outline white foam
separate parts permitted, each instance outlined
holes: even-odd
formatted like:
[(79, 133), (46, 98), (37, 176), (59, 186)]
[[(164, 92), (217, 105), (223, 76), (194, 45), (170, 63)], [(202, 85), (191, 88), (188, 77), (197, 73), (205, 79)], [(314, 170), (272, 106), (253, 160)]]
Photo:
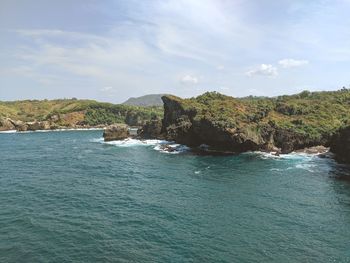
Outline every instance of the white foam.
[(169, 147), (171, 150), (164, 149), (164, 147), (162, 147), (162, 144), (158, 144), (154, 147), (154, 151), (155, 150), (159, 151), (163, 153), (173, 154), (177, 154), (187, 152), (191, 149), (190, 148), (184, 145), (172, 143), (168, 144), (169, 143), (165, 143), (167, 147)]
[(113, 145), (121, 147), (126, 147), (141, 146), (145, 146), (149, 145), (153, 146), (154, 145), (167, 143), (167, 141), (157, 140), (141, 140), (129, 138), (128, 139), (115, 141), (105, 142), (101, 139), (103, 143), (111, 145)]
[(84, 131), (99, 130), (103, 130), (103, 128), (71, 128), (67, 129), (61, 129), (43, 130), (25, 131), (10, 130), (4, 131), (0, 131), (0, 133), (33, 133), (40, 132), (38, 133), (47, 132), (54, 132), (71, 131)]
[(5, 131), (0, 131), (0, 133), (5, 133), (6, 134), (11, 133), (15, 133), (18, 131), (14, 130), (7, 130)]
[(314, 157), (320, 155), (319, 153), (312, 154), (301, 152), (294, 152), (287, 154), (282, 154), (276, 155), (276, 153), (272, 152), (266, 152), (256, 151), (251, 153), (259, 155), (264, 159), (293, 159), (297, 160), (304, 159), (309, 159)]
[(295, 164), (295, 168), (306, 170), (312, 173), (314, 172), (313, 168), (317, 166), (315, 164), (307, 163), (301, 163), (296, 165)]
[(263, 159), (280, 159), (284, 156), (280, 155), (275, 155), (275, 153), (269, 152), (253, 151), (255, 152), (242, 153), (245, 154), (254, 154), (258, 155)]
[[(106, 144), (109, 145), (113, 145), (119, 147), (126, 147), (147, 146), (154, 146), (153, 149), (158, 151), (164, 153), (176, 154), (188, 151), (191, 149), (185, 145), (177, 144), (171, 141), (161, 140), (152, 139), (146, 140), (142, 140), (129, 138), (124, 140), (113, 141), (105, 142), (103, 138), (97, 138), (90, 141)], [(165, 146), (171, 148), (171, 151), (165, 150)]]

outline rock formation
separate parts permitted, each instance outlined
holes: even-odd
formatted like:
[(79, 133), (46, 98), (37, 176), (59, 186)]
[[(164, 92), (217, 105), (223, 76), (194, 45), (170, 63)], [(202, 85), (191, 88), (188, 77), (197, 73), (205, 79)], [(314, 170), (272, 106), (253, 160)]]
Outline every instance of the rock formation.
[[(196, 147), (203, 144), (208, 145), (211, 150), (238, 152), (254, 151), (258, 150), (281, 153), (289, 153), (296, 150), (319, 145), (329, 145), (329, 140), (327, 136), (313, 137), (310, 134), (276, 124), (269, 116), (269, 109), (256, 107), (230, 97), (215, 93), (208, 93), (193, 99), (182, 99), (175, 96), (167, 95), (162, 97), (164, 105), (164, 117), (160, 134), (158, 134), (159, 128), (159, 122), (154, 121), (147, 124), (140, 130), (139, 135), (144, 138), (163, 138), (183, 144)], [(211, 103), (216, 100), (217, 106)], [(295, 121), (291, 117), (290, 121)]]
[(149, 121), (141, 128), (137, 131), (138, 138), (139, 137), (146, 139), (157, 139), (161, 137), (162, 124), (162, 120), (156, 117), (154, 117)]
[(334, 153), (337, 160), (341, 162), (343, 162), (350, 163), (350, 126), (346, 126), (348, 127), (341, 128), (333, 137), (331, 143), (331, 147), (330, 151)]
[(13, 130), (15, 129), (15, 127), (11, 121), (10, 119), (6, 118), (7, 119), (0, 118), (0, 131)]
[(128, 138), (130, 134), (129, 133), (129, 127), (125, 124), (113, 124), (107, 127), (106, 127), (103, 134), (104, 140), (105, 141), (122, 140)]
[(40, 122), (36, 121), (34, 122), (28, 122), (26, 123), (27, 127), (28, 132), (29, 131), (44, 130), (49, 130), (50, 128), (50, 123), (48, 121), (44, 121)]

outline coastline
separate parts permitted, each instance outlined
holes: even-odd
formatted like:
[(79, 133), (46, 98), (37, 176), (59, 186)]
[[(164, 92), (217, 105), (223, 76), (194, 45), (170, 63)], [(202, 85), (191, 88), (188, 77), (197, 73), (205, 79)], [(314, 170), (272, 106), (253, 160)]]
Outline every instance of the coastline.
[[(274, 151), (249, 151), (241, 153), (230, 151), (225, 151), (213, 150), (202, 146), (198, 147), (191, 147), (185, 144), (180, 144), (173, 141), (169, 141), (162, 139), (147, 139), (139, 137), (135, 135), (122, 140), (116, 140), (108, 142), (104, 142), (102, 137), (96, 141), (105, 143), (109, 145), (122, 146), (126, 146), (131, 141), (138, 141), (141, 143), (131, 143), (131, 145), (156, 145), (155, 141), (156, 142), (161, 142), (156, 147), (160, 152), (167, 153), (176, 153), (191, 152), (195, 154), (202, 155), (224, 156), (251, 153), (261, 154), (267, 156), (275, 158), (291, 155), (296, 155), (318, 156), (322, 158), (331, 158), (334, 154), (331, 152), (329, 147), (321, 146), (309, 147), (302, 149), (296, 150), (286, 154), (280, 154)], [(0, 134), (16, 134), (53, 132), (78, 131), (101, 131), (105, 130), (107, 126), (105, 127), (75, 128), (63, 128), (55, 129), (22, 131), (14, 130), (10, 130), (0, 131)], [(134, 131), (138, 129), (138, 127), (130, 127), (129, 130)], [(181, 147), (181, 151), (177, 152), (177, 148)], [(152, 143), (148, 143), (147, 141), (152, 141)], [(185, 151), (182, 149), (186, 149)]]
[(99, 130), (103, 130), (106, 128), (95, 127), (91, 127), (93, 128), (62, 128), (56, 129), (38, 130), (29, 130), (25, 131), (13, 130), (8, 130), (0, 131), (0, 134), (4, 134), (19, 133), (26, 133), (43, 132), (49, 132), (66, 131), (84, 131)]

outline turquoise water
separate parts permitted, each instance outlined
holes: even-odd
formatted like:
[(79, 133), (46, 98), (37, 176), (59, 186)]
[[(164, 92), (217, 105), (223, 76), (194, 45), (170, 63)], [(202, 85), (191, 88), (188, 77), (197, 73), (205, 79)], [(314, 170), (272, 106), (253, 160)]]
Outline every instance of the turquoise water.
[(100, 139), (102, 131), (67, 131), (58, 132), (11, 134), (0, 134), (0, 262), (350, 262), (350, 182), (337, 179), (340, 174), (347, 178), (347, 168), (335, 164), (332, 160), (309, 156), (295, 155), (274, 158), (258, 154), (245, 154), (237, 156), (200, 156), (189, 153), (171, 154), (158, 151), (156, 142), (149, 141), (147, 146), (134, 140), (122, 145), (104, 144)]

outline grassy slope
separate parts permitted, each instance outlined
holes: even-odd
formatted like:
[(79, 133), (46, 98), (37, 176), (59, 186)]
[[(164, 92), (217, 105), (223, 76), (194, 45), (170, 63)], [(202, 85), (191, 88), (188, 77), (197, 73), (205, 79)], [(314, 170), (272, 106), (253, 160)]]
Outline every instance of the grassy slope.
[[(56, 115), (64, 116), (67, 121), (77, 119), (81, 119), (81, 114), (84, 124), (94, 125), (103, 124), (108, 124), (118, 122), (125, 122), (135, 120), (143, 121), (151, 118), (152, 115), (162, 116), (162, 107), (141, 107), (122, 105), (117, 105), (109, 103), (103, 103), (92, 100), (60, 99), (62, 100), (26, 100), (22, 101), (0, 102), (0, 117), (7, 117), (16, 120), (29, 121), (40, 120), (48, 120), (51, 116)], [(61, 123), (64, 125), (68, 125), (70, 123)]]

